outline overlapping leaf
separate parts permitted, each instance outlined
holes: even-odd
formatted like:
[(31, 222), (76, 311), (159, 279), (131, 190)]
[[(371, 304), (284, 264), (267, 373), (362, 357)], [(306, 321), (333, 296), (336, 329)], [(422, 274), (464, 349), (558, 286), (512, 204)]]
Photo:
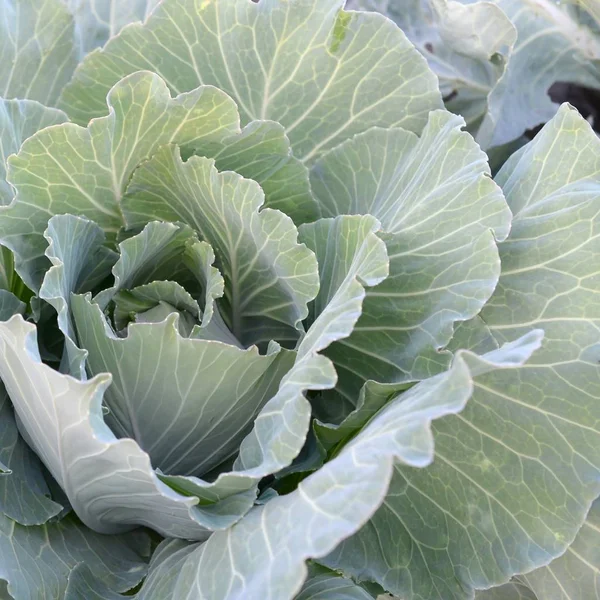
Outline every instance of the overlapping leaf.
[(37, 131), (46, 127), (64, 122), (68, 119), (63, 112), (55, 109), (47, 108), (34, 101), (22, 100), (0, 100), (0, 205), (9, 205), (13, 199), (14, 191), (6, 181), (6, 160), (12, 154), (17, 153), (23, 142)]
[(557, 106), (550, 99), (547, 93), (552, 84), (558, 82), (569, 82), (590, 87), (600, 87), (600, 37), (588, 27), (581, 15), (567, 10), (558, 3), (551, 0), (496, 0), (497, 4), (513, 22), (518, 32), (518, 37), (504, 75), (489, 97), (489, 110), (479, 130), (477, 140), (485, 147), (498, 146), (516, 139), (526, 130), (546, 122), (556, 114)]
[(600, 373), (598, 366), (600, 347), (597, 277), (599, 198), (600, 143), (587, 123), (567, 104), (534, 141), (509, 161), (498, 177), (514, 215), (511, 236), (500, 245), (503, 271), (496, 291), (480, 315), (492, 334), (500, 343), (540, 326), (546, 332), (543, 347), (524, 368), (477, 377), (472, 398), (461, 415), (436, 422), (436, 462), (426, 470), (396, 469), (387, 500), (368, 525), (327, 559), (327, 564), (362, 578), (372, 578), (393, 592), (411, 599), (470, 598), (474, 588), (485, 588), (505, 582), (512, 575), (533, 569), (561, 554), (573, 539), (600, 487), (600, 416), (597, 399), (600, 394)]
[(61, 0), (1, 0), (0, 5), (0, 55), (2, 59), (0, 66), (0, 97), (8, 99), (21, 98), (36, 100), (48, 106), (54, 106), (63, 88), (72, 76), (78, 61), (78, 55), (75, 43), (73, 18)]
[(80, 56), (82, 57), (88, 52), (99, 46), (104, 45), (106, 41), (118, 33), (126, 24), (144, 20), (161, 0), (130, 0), (126, 2), (118, 0), (62, 0), (74, 17), (79, 45)]
[(264, 195), (259, 185), (232, 172), (218, 173), (213, 161), (202, 157), (193, 157), (184, 163), (176, 146), (166, 146), (135, 172), (121, 206), (128, 226), (135, 227), (154, 219), (183, 222), (194, 228), (214, 248), (225, 282), (223, 313), (231, 330), (244, 346), (272, 340), (292, 340), (297, 339), (301, 321), (308, 315), (307, 303), (316, 296), (318, 288), (318, 275), (316, 261), (312, 252), (296, 242), (297, 232), (290, 218), (278, 211), (266, 208), (258, 212), (264, 201)]
[(146, 573), (147, 565), (132, 549), (132, 540), (127, 536), (104, 536), (87, 529), (73, 516), (68, 516), (58, 522), (35, 527), (23, 527), (0, 514), (0, 581), (6, 582), (2, 597), (9, 599), (63, 598), (67, 587), (67, 579), (74, 568), (81, 563), (86, 563), (96, 579), (109, 589), (124, 592), (138, 584)]
[(149, 69), (161, 75), (173, 91), (182, 92), (207, 84), (214, 85), (231, 95), (238, 104), (243, 121), (269, 119), (283, 124), (297, 157), (305, 162), (314, 161), (321, 153), (369, 127), (398, 125), (410, 130), (421, 131), (429, 111), (441, 105), (435, 79), (423, 60), (397, 28), (379, 15), (342, 12), (343, 0), (299, 0), (295, 1), (267, 0), (257, 3), (222, 0), (217, 2), (198, 0), (166, 0), (159, 5), (145, 24), (128, 26), (100, 51), (89, 55), (64, 93), (61, 104), (75, 121), (85, 123), (92, 117), (103, 114), (105, 96), (118, 79), (139, 69)]
[(444, 368), (448, 359), (437, 351), (451, 339), (454, 322), (469, 319), (477, 313), (492, 293), (498, 279), (500, 267), (495, 238), (502, 239), (508, 234), (510, 213), (499, 189), (490, 179), (485, 156), (467, 133), (460, 131), (462, 120), (448, 112), (432, 112), (421, 139), (402, 129), (373, 129), (339, 146), (317, 162), (311, 173), (312, 186), (324, 214), (369, 213), (380, 219), (390, 261), (390, 276), (380, 285), (367, 293), (362, 315), (349, 338), (331, 347), (327, 353), (337, 366), (340, 376), (339, 390), (347, 397), (353, 398), (367, 379), (389, 383), (424, 378)]
[(452, 0), (360, 0), (351, 0), (348, 7), (366, 10), (376, 10), (394, 20), (412, 42), (427, 59), (429, 65), (440, 80), (440, 88), (448, 109), (464, 117), (469, 130), (475, 135), (488, 111), (488, 96), (503, 74), (517, 36), (516, 29), (501, 9), (490, 2), (459, 2)]
[(0, 479), (0, 511), (7, 517), (23, 525), (40, 525), (61, 512), (63, 506), (51, 500), (49, 490), (38, 458), (19, 435), (13, 411), (3, 386), (0, 390), (0, 459), (6, 472)]
[[(385, 497), (395, 459), (416, 467), (425, 467), (433, 459), (433, 441), (430, 426), (432, 420), (462, 410), (472, 390), (472, 374), (513, 367), (523, 362), (539, 344), (541, 332), (534, 332), (486, 357), (478, 357), (466, 351), (458, 355), (449, 371), (420, 383), (388, 405), (332, 460), (301, 483), (295, 492), (270, 500), (265, 506), (255, 507), (239, 523), (225, 531), (216, 533), (205, 543), (197, 547), (173, 569), (169, 586), (161, 590), (162, 598), (228, 600), (239, 600), (256, 597), (281, 600), (292, 599), (300, 589), (307, 574), (304, 560), (326, 554), (365, 522)], [(158, 595), (148, 594), (147, 600), (158, 600)]]
[(119, 205), (126, 183), (137, 165), (164, 144), (175, 142), (187, 147), (193, 147), (205, 140), (219, 139), (237, 130), (238, 117), (235, 105), (227, 96), (214, 88), (204, 87), (172, 99), (163, 81), (156, 75), (142, 71), (127, 78), (114, 87), (107, 100), (111, 114), (91, 122), (86, 129), (70, 123), (45, 129), (27, 140), (18, 155), (9, 161), (9, 180), (17, 189), (16, 201), (0, 215), (0, 236), (16, 253), (23, 278), (36, 290), (40, 281), (39, 269), (48, 268), (43, 253), (46, 244), (42, 236), (50, 216), (67, 212), (93, 219), (112, 239), (123, 223)]

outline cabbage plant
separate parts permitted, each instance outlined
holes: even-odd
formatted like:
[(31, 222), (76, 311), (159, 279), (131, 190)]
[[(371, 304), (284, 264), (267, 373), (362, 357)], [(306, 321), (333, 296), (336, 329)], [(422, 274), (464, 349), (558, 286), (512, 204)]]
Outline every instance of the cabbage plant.
[(549, 97), (553, 84), (575, 84), (595, 89), (600, 88), (600, 1), (590, 0), (349, 0), (348, 7), (379, 11), (396, 22), (425, 57), (440, 79), (440, 87), (448, 109), (462, 115), (478, 143), (485, 149), (495, 148), (492, 158), (500, 162), (513, 150), (527, 141), (522, 134), (553, 118), (558, 106)]
[(3, 246), (0, 299), (0, 579), (3, 598), (27, 599), (373, 599), (386, 592), (407, 600), (597, 598), (600, 473), (600, 317), (599, 288), (600, 140), (574, 108), (565, 103), (532, 141), (512, 155), (492, 180), (488, 157), (465, 127), (465, 120), (444, 108), (438, 78), (399, 27), (380, 13), (345, 10), (342, 0), (166, 0), (154, 2), (2, 0), (0, 242)]

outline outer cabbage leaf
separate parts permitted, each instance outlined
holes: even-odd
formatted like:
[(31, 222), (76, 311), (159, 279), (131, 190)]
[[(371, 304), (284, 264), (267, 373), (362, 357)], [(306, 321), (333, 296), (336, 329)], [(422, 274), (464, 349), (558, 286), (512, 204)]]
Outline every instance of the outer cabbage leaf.
[[(555, 82), (568, 82), (595, 88), (600, 87), (600, 38), (598, 27), (600, 12), (596, 0), (568, 0), (562, 3), (551, 0), (494, 0), (487, 2), (440, 0), (353, 0), (350, 5), (379, 11), (393, 19), (426, 57), (430, 66), (440, 78), (440, 86), (448, 109), (462, 115), (466, 120), (478, 143), (485, 149), (499, 147), (517, 140), (525, 131), (549, 120), (555, 115), (557, 107), (548, 96), (549, 89)], [(595, 24), (581, 7), (587, 10), (596, 20)]]
[(316, 574), (308, 578), (295, 600), (373, 600), (373, 596), (361, 587), (350, 580), (335, 574), (331, 573), (329, 574)]
[(600, 503), (598, 499), (592, 506), (586, 520), (574, 541), (564, 554), (545, 567), (533, 571), (525, 575), (518, 576), (520, 581), (527, 584), (534, 593), (535, 597), (540, 600), (568, 600), (587, 599), (592, 600), (600, 598)]
[(40, 526), (24, 527), (0, 515), (0, 579), (6, 582), (3, 598), (19, 600), (47, 600), (64, 597), (70, 572), (84, 562), (104, 588), (123, 592), (137, 585), (146, 573), (147, 564), (133, 551), (130, 536), (104, 536), (88, 530), (72, 514), (57, 522)]
[(531, 589), (524, 584), (518, 581), (512, 581), (501, 586), (492, 588), (488, 590), (476, 592), (475, 600), (539, 600), (535, 595)]
[(178, 147), (168, 146), (135, 171), (122, 204), (123, 213), (128, 226), (133, 229), (153, 219), (184, 222), (193, 228), (214, 248), (225, 282), (224, 301), (221, 305), (222, 314), (234, 335), (244, 346), (272, 340), (296, 340), (301, 322), (308, 314), (307, 302), (316, 297), (319, 281), (316, 261), (312, 252), (296, 242), (297, 232), (291, 219), (279, 211), (266, 208), (259, 211), (264, 201), (264, 195), (259, 185), (232, 172), (219, 173), (210, 159), (195, 156), (183, 163)]
[[(600, 503), (597, 499), (592, 506), (586, 520), (574, 541), (564, 554), (547, 565), (524, 575), (519, 575), (512, 583), (487, 591), (478, 592), (475, 600), (564, 600), (595, 599), (600, 598), (600, 576), (598, 566), (600, 562)], [(517, 589), (522, 596), (517, 595)]]
[(240, 516), (240, 504), (249, 507), (246, 497), (232, 497), (220, 503), (199, 507), (199, 498), (180, 495), (161, 482), (152, 469), (148, 457), (132, 439), (117, 440), (102, 419), (102, 395), (110, 382), (110, 375), (103, 374), (85, 383), (59, 373), (40, 362), (35, 337), (35, 327), (17, 316), (5, 323), (0, 323), (0, 332), (5, 360), (0, 367), (0, 372), (17, 413), (36, 451), (67, 495), (74, 509), (87, 525), (100, 532), (114, 533), (131, 529), (133, 524), (149, 525), (165, 535), (192, 538), (204, 538), (207, 529), (226, 525)]
[(78, 39), (80, 46), (80, 57), (95, 48), (104, 45), (106, 41), (117, 34), (127, 24), (138, 21), (143, 21), (161, 0), (129, 0), (125, 2), (121, 0), (62, 0), (74, 17)]
[(432, 420), (462, 410), (473, 388), (473, 375), (512, 367), (522, 363), (540, 343), (541, 332), (534, 332), (486, 357), (478, 357), (468, 352), (459, 352), (449, 371), (419, 383), (385, 407), (334, 459), (303, 481), (295, 491), (254, 508), (237, 524), (225, 531), (217, 532), (172, 568), (170, 585), (160, 590), (162, 595), (141, 595), (146, 600), (186, 599), (235, 600), (258, 597), (267, 599), (288, 600), (298, 593), (307, 575), (305, 560), (327, 554), (342, 540), (361, 527), (385, 497), (395, 460), (416, 467), (426, 467), (433, 460), (433, 438), (430, 426)]
[(524, 368), (478, 377), (471, 400), (460, 415), (435, 423), (436, 462), (424, 471), (397, 469), (386, 501), (367, 527), (339, 547), (325, 563), (360, 578), (373, 579), (394, 593), (412, 599), (471, 598), (474, 589), (505, 583), (512, 575), (531, 570), (562, 554), (575, 536), (600, 488), (600, 416), (597, 399), (600, 394), (598, 304), (597, 300), (598, 210), (600, 143), (586, 121), (567, 105), (531, 144), (511, 159), (497, 177), (515, 215), (510, 236), (500, 246), (503, 269), (497, 289), (480, 316), (499, 343), (539, 327), (545, 330), (544, 346)]
[(436, 79), (405, 37), (393, 24), (379, 15), (340, 11), (344, 0), (262, 0), (258, 3), (234, 0), (166, 0), (159, 5), (144, 25), (136, 24), (127, 27), (101, 50), (90, 54), (79, 68), (75, 77), (63, 94), (61, 105), (75, 121), (83, 123), (104, 112), (104, 97), (118, 79), (139, 69), (148, 69), (161, 75), (173, 91), (180, 92), (193, 89), (202, 84), (214, 85), (231, 95), (238, 104), (243, 122), (267, 119), (282, 123), (290, 140), (295, 156), (305, 162), (314, 161), (321, 153), (371, 126), (401, 126), (410, 130), (421, 131), (429, 111), (441, 105)]
[(440, 88), (448, 109), (464, 117), (469, 131), (475, 134), (488, 110), (488, 96), (504, 72), (509, 57), (517, 37), (516, 29), (501, 9), (490, 2), (459, 2), (451, 0), (352, 0), (347, 6), (353, 8), (376, 10), (394, 20), (425, 57), (440, 81)]
[(78, 61), (77, 50), (75, 46), (73, 18), (60, 0), (1, 0), (0, 5), (0, 55), (2, 59), (0, 66), (0, 98), (24, 98), (38, 101), (45, 105), (54, 106), (64, 86), (71, 78)]
[(61, 512), (62, 506), (50, 499), (50, 494), (39, 459), (32, 451), (19, 434), (12, 408), (3, 385), (0, 389), (0, 459), (4, 473), (0, 478), (0, 511), (7, 517), (23, 525), (39, 525), (44, 523)]
[(362, 384), (369, 379), (389, 383), (425, 378), (448, 365), (448, 355), (439, 352), (451, 339), (454, 322), (469, 319), (479, 312), (493, 291), (499, 277), (500, 265), (493, 230), (497, 239), (506, 238), (510, 222), (510, 212), (499, 189), (490, 179), (485, 156), (467, 133), (461, 132), (462, 119), (447, 112), (432, 112), (421, 138), (401, 129), (373, 129), (346, 142), (323, 157), (311, 170), (311, 183), (323, 214), (370, 213), (381, 221), (383, 231), (381, 235), (390, 257), (390, 275), (382, 284), (367, 292), (362, 315), (350, 337), (332, 346), (326, 353), (335, 363), (340, 376), (339, 391), (350, 399), (355, 398)]
[(23, 100), (0, 100), (0, 205), (9, 205), (13, 199), (14, 191), (6, 181), (6, 160), (12, 154), (17, 153), (23, 142), (37, 131), (46, 127), (65, 122), (68, 118), (62, 111), (45, 107), (35, 101)]
[(518, 32), (518, 38), (504, 74), (489, 97), (489, 111), (478, 132), (477, 141), (484, 147), (498, 146), (510, 142), (522, 135), (524, 131), (547, 121), (555, 115), (557, 107), (550, 99), (547, 93), (552, 84), (558, 81), (574, 83), (590, 87), (600, 87), (600, 37), (591, 30), (576, 12), (569, 11), (552, 0), (494, 0), (513, 22)]

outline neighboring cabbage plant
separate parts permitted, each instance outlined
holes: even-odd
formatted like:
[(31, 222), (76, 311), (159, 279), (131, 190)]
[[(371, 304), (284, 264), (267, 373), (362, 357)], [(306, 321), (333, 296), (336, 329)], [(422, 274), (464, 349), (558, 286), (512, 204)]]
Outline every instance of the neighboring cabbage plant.
[(597, 598), (598, 496), (600, 492), (600, 321), (599, 285), (600, 142), (587, 122), (566, 103), (533, 141), (511, 156), (493, 181), (486, 155), (465, 127), (464, 119), (444, 109), (437, 77), (396, 24), (377, 13), (345, 11), (341, 0), (171, 0), (133, 3), (0, 0), (4, 33), (0, 74), (4, 92), (0, 113), (0, 243), (4, 246), (0, 288), (0, 596), (21, 599), (255, 600), (373, 599), (386, 592), (408, 600), (555, 598), (556, 581), (567, 598)]
[(527, 141), (522, 134), (553, 118), (558, 107), (547, 94), (555, 83), (570, 83), (600, 90), (600, 1), (593, 0), (349, 0), (348, 7), (379, 11), (395, 21), (427, 59), (430, 66), (440, 78), (440, 87), (448, 109), (464, 117), (469, 130), (484, 149), (496, 148), (492, 157), (496, 162), (504, 159), (513, 149)]

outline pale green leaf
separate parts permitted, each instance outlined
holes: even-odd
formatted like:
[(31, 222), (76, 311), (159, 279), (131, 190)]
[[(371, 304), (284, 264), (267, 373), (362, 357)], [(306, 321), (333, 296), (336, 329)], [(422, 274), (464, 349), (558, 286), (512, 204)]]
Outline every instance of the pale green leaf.
[(128, 598), (138, 600), (145, 600), (156, 599), (167, 600), (172, 584), (185, 560), (194, 550), (198, 545), (174, 539), (168, 539), (161, 542), (152, 556), (147, 576), (140, 592), (134, 595), (122, 595), (110, 588), (96, 577), (87, 565), (78, 565), (70, 574), (65, 600), (124, 600)]
[(39, 293), (39, 297), (49, 303), (57, 312), (59, 329), (65, 337), (65, 370), (81, 380), (85, 375), (84, 365), (86, 353), (77, 346), (70, 308), (71, 293), (83, 293), (89, 291), (100, 281), (108, 276), (112, 265), (116, 259), (116, 254), (102, 245), (105, 239), (104, 233), (95, 223), (72, 215), (58, 215), (51, 218), (44, 236), (49, 243), (45, 253), (53, 266), (45, 274)]
[(110, 92), (107, 99), (110, 115), (92, 121), (86, 128), (70, 123), (47, 128), (28, 139), (18, 154), (9, 160), (8, 180), (17, 190), (15, 201), (0, 214), (0, 237), (17, 255), (17, 268), (29, 286), (37, 289), (40, 282), (39, 271), (48, 267), (43, 254), (46, 244), (42, 236), (49, 218), (54, 214), (69, 213), (91, 219), (101, 227), (110, 239), (114, 241), (117, 232), (124, 224), (120, 208), (120, 202), (126, 185), (135, 168), (164, 144), (174, 143), (193, 148), (204, 141), (219, 139), (238, 130), (238, 115), (234, 104), (225, 94), (211, 87), (202, 87), (172, 99), (164, 82), (155, 74), (140, 71), (119, 82)]
[(318, 276), (316, 260), (312, 252), (296, 242), (297, 231), (291, 219), (279, 211), (266, 208), (259, 211), (264, 201), (264, 195), (259, 185), (232, 172), (218, 173), (212, 160), (201, 157), (192, 157), (184, 163), (176, 146), (167, 146), (156, 153), (154, 157), (135, 171), (122, 203), (123, 213), (129, 227), (137, 227), (153, 219), (184, 222), (199, 233), (214, 249), (226, 285), (220, 311), (235, 336), (244, 346), (272, 340), (296, 340), (301, 321), (308, 315), (307, 303), (316, 296), (318, 289)]
[(350, 580), (334, 574), (319, 574), (308, 579), (294, 600), (373, 600), (373, 596), (366, 591), (361, 587)]
[[(540, 335), (537, 331), (491, 355), (481, 358), (467, 352), (458, 353), (450, 370), (418, 384), (389, 404), (331, 461), (303, 481), (295, 491), (254, 508), (237, 524), (225, 531), (217, 532), (190, 553), (183, 564), (179, 563), (168, 592), (163, 588), (161, 599), (170, 598), (181, 600), (240, 600), (253, 597), (269, 600), (290, 600), (299, 592), (307, 574), (305, 561), (328, 553), (342, 540), (360, 528), (384, 499), (395, 460), (418, 467), (429, 465), (433, 458), (433, 438), (430, 427), (432, 420), (461, 410), (472, 391), (472, 372), (478, 373), (520, 365), (539, 344)], [(158, 600), (158, 595), (147, 595), (147, 600)]]
[(6, 181), (6, 162), (9, 156), (18, 152), (23, 142), (37, 131), (46, 127), (62, 123), (68, 120), (66, 115), (61, 111), (43, 106), (37, 102), (28, 100), (0, 100), (0, 205), (8, 205), (13, 201), (14, 190)]
[(497, 349), (499, 345), (489, 328), (480, 316), (478, 315), (472, 319), (459, 323), (456, 327), (452, 338), (446, 349), (454, 352), (459, 349), (468, 349), (478, 354), (482, 354)]
[(132, 550), (128, 536), (105, 536), (87, 529), (73, 516), (68, 516), (58, 522), (39, 526), (24, 527), (0, 515), (0, 579), (7, 582), (8, 595), (2, 598), (18, 600), (53, 600), (64, 597), (67, 586), (67, 579), (74, 568), (82, 563), (109, 589), (125, 591), (136, 585), (146, 574), (147, 564)]
[(475, 596), (475, 600), (539, 600), (531, 590), (526, 585), (516, 581), (511, 581), (509, 583), (483, 591), (478, 591)]
[(219, 171), (231, 170), (259, 183), (265, 194), (265, 206), (281, 210), (293, 219), (296, 224), (312, 221), (321, 214), (310, 189), (308, 168), (300, 161), (292, 156), (289, 142), (281, 125), (272, 121), (252, 121), (238, 134), (225, 139), (221, 142), (206, 144), (196, 150), (197, 154), (215, 159), (215, 164)]
[(71, 300), (79, 343), (88, 351), (87, 370), (90, 375), (112, 373), (113, 383), (105, 393), (104, 400), (110, 411), (105, 420), (119, 437), (132, 437), (149, 455), (154, 467), (168, 474), (203, 475), (237, 453), (241, 441), (248, 434), (259, 411), (277, 391), (281, 379), (293, 364), (294, 354), (283, 350), (260, 356), (256, 347), (245, 350), (219, 342), (184, 338), (177, 331), (175, 314), (162, 323), (128, 325), (126, 338), (117, 337), (104, 318), (99, 308), (83, 297), (77, 296)]
[(88, 52), (99, 46), (104, 45), (107, 40), (114, 36), (126, 25), (133, 22), (143, 21), (161, 0), (62, 0), (74, 17), (79, 44), (79, 50), (82, 57)]
[(164, 535), (196, 539), (205, 539), (208, 529), (224, 527), (239, 518), (252, 504), (252, 493), (243, 492), (249, 487), (229, 491), (221, 501), (221, 496), (209, 489), (206, 494), (207, 504), (199, 505), (203, 482), (198, 482), (196, 494), (182, 496), (160, 481), (152, 469), (148, 455), (131, 439), (117, 439), (104, 422), (101, 408), (103, 395), (111, 380), (110, 375), (102, 374), (85, 383), (58, 372), (40, 362), (34, 327), (17, 316), (0, 325), (0, 339), (4, 359), (0, 366), (0, 373), (19, 419), (36, 451), (66, 494), (78, 515), (87, 525), (100, 532), (115, 533), (132, 529), (134, 525), (150, 526)]
[[(510, 237), (499, 246), (503, 270), (496, 291), (480, 315), (499, 344), (538, 327), (546, 331), (543, 346), (523, 368), (476, 377), (474, 393), (462, 414), (435, 423), (436, 460), (426, 471), (397, 469), (383, 508), (355, 538), (343, 544), (328, 561), (329, 566), (342, 566), (347, 574), (374, 579), (389, 590), (410, 600), (470, 599), (474, 589), (503, 584), (513, 575), (533, 570), (563, 553), (573, 540), (600, 488), (600, 368), (600, 313), (598, 291), (600, 142), (586, 121), (566, 104), (535, 140), (510, 160), (498, 176), (514, 216)], [(384, 548), (375, 561), (375, 548)]]
[(0, 5), (0, 55), (2, 59), (0, 66), (0, 98), (25, 98), (38, 101), (49, 106), (54, 106), (63, 88), (71, 78), (77, 64), (78, 58), (74, 40), (73, 18), (60, 0), (1, 0)]
[(140, 69), (148, 69), (161, 75), (173, 91), (180, 92), (209, 84), (225, 91), (238, 103), (244, 125), (253, 120), (269, 119), (283, 124), (296, 157), (305, 162), (314, 161), (321, 153), (371, 126), (399, 126), (420, 132), (430, 110), (440, 107), (440, 98), (435, 77), (426, 67), (426, 63), (395, 25), (379, 15), (340, 11), (344, 0), (266, 0), (256, 3), (233, 0), (163, 0), (145, 24), (128, 26), (101, 50), (88, 56), (63, 96), (61, 104), (75, 121), (82, 123), (103, 113), (106, 93), (119, 78)]
[(5, 290), (0, 290), (0, 320), (7, 320), (15, 314), (25, 314), (26, 305), (13, 294)]
[[(141, 317), (161, 305), (170, 306), (169, 313), (178, 312), (180, 316), (178, 325), (181, 335), (184, 335), (181, 328), (183, 319), (192, 325), (185, 330), (188, 330), (186, 337), (200, 320), (202, 312), (196, 300), (178, 283), (171, 281), (154, 281), (147, 284), (141, 285), (132, 289), (119, 292), (114, 299), (115, 304), (113, 318), (116, 332), (123, 330), (129, 322), (140, 322)], [(151, 322), (144, 318), (143, 322)]]
[(555, 115), (557, 107), (546, 94), (554, 82), (568, 82), (590, 87), (600, 87), (600, 39), (575, 12), (566, 10), (565, 5), (553, 0), (494, 0), (512, 21), (518, 32), (518, 38), (504, 74), (490, 95), (488, 112), (477, 135), (477, 141), (485, 147), (497, 146), (507, 143), (519, 137), (525, 131), (549, 120)]
[(0, 386), (0, 460), (7, 474), (0, 477), (0, 512), (11, 519), (23, 525), (37, 525), (42, 524), (60, 513), (63, 507), (52, 501), (50, 497), (50, 493), (39, 460), (19, 434), (12, 407), (5, 391), (4, 386)]
[(537, 569), (525, 575), (519, 576), (519, 580), (528, 586), (537, 600), (596, 600), (600, 598), (600, 503), (598, 499), (592, 506), (586, 520), (574, 541), (562, 556), (551, 562), (548, 566)]
[(439, 352), (450, 340), (455, 322), (469, 319), (478, 313), (493, 291), (499, 275), (500, 266), (495, 239), (506, 238), (510, 222), (510, 212), (498, 187), (491, 181), (485, 156), (467, 133), (461, 131), (462, 119), (444, 111), (432, 112), (421, 138), (401, 129), (373, 129), (339, 146), (317, 162), (311, 173), (312, 186), (324, 215), (353, 213), (374, 215), (382, 224), (381, 237), (386, 244), (390, 260), (390, 275), (382, 284), (367, 292), (362, 315), (349, 338), (332, 346), (326, 353), (335, 363), (341, 378), (337, 389), (349, 399), (355, 398), (365, 380), (391, 383), (424, 378), (445, 368), (449, 355)]
[(488, 110), (488, 96), (504, 72), (509, 57), (517, 37), (516, 29), (502, 10), (491, 2), (459, 2), (452, 0), (351, 0), (349, 8), (376, 10), (383, 13), (397, 23), (411, 41), (427, 59), (430, 67), (440, 79), (440, 89), (448, 109), (464, 117), (469, 130), (475, 134)]
[(329, 346), (331, 342), (349, 337), (361, 313), (363, 300), (365, 296), (365, 287), (372, 287), (382, 282), (388, 275), (388, 258), (385, 244), (375, 233), (380, 230), (380, 223), (372, 216), (351, 216), (347, 215), (329, 219), (322, 219), (314, 223), (301, 226), (299, 240), (315, 253), (318, 264), (320, 283), (318, 294), (312, 303), (308, 330), (299, 347), (300, 354), (310, 348), (317, 351)]
[[(104, 311), (118, 292), (134, 288), (155, 281), (185, 278), (189, 270), (185, 262), (185, 256), (190, 244), (197, 242), (197, 237), (193, 230), (185, 225), (152, 221), (145, 226), (140, 233), (121, 242), (118, 247), (119, 256), (112, 270), (114, 281), (113, 285), (100, 291), (93, 299)], [(186, 277), (191, 278), (191, 273)]]
[[(218, 269), (213, 266), (215, 259), (214, 251), (208, 243), (204, 242), (188, 242), (184, 255), (184, 262), (188, 268), (196, 277), (200, 283), (204, 291), (202, 306), (203, 313), (201, 329), (206, 329), (213, 319), (213, 315), (217, 316), (216, 309), (216, 300), (223, 297), (224, 291), (224, 281), (222, 276)], [(234, 343), (235, 339), (227, 329), (228, 333), (229, 343)]]

